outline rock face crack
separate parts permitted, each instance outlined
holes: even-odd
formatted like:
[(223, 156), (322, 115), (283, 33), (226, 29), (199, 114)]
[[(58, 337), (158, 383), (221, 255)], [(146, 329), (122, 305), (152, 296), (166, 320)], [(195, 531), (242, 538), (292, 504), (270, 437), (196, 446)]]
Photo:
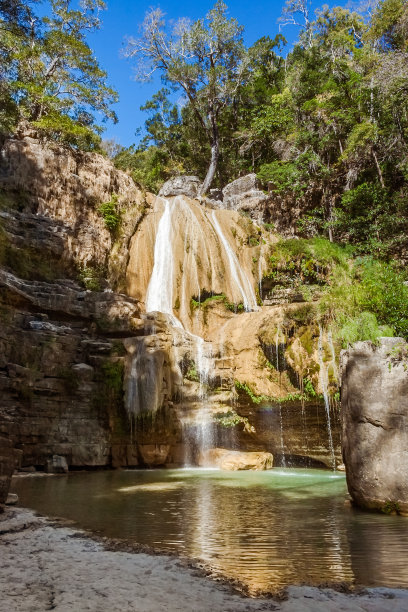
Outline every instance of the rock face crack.
[(388, 511), (408, 516), (408, 439), (407, 435), (408, 415), (408, 372), (401, 365), (403, 358), (399, 359), (399, 367), (390, 368), (389, 354), (399, 354), (404, 355), (408, 349), (408, 344), (401, 338), (384, 338), (379, 339), (379, 345), (374, 347), (370, 342), (358, 342), (341, 354), (341, 373), (342, 452), (347, 474), (347, 482), (352, 499), (358, 506), (372, 510)]
[(364, 424), (370, 424), (374, 426), (382, 429), (385, 431), (390, 431), (392, 428), (384, 426), (380, 421), (373, 419), (369, 419), (371, 418), (365, 416), (363, 417), (356, 422)]

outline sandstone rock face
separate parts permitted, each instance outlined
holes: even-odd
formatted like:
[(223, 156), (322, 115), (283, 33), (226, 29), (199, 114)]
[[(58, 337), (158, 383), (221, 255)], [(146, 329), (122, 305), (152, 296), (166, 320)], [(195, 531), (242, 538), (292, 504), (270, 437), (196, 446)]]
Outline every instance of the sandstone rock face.
[[(135, 184), (130, 176), (114, 167), (111, 161), (101, 155), (88, 153), (75, 153), (68, 149), (55, 145), (47, 145), (27, 135), (5, 140), (0, 152), (0, 188), (20, 199), (20, 213), (11, 215), (18, 221), (9, 220), (10, 231), (18, 234), (26, 226), (24, 233), (32, 241), (43, 241), (45, 248), (49, 245), (54, 249), (60, 249), (62, 258), (82, 266), (105, 266), (109, 260), (110, 277), (115, 286), (120, 286), (122, 273), (126, 266), (128, 253), (128, 243), (150, 200)], [(121, 216), (121, 243), (113, 246), (112, 238), (98, 209), (101, 204), (110, 200), (116, 194)]]
[(130, 426), (123, 405), (121, 385), (125, 350), (121, 338), (135, 334), (140, 323), (138, 304), (134, 299), (108, 292), (83, 291), (74, 281), (66, 280), (55, 283), (23, 280), (8, 272), (0, 270), (0, 309), (2, 320), (0, 330), (0, 437), (3, 432), (8, 438), (1, 438), (0, 450), (1, 489), (5, 492), (15, 461), (11, 448), (16, 445), (22, 455), (22, 465), (53, 469), (54, 455), (61, 456), (68, 466), (108, 466), (113, 462), (113, 446), (121, 459), (121, 465), (134, 465), (138, 463), (127, 449), (131, 444)]
[(199, 459), (199, 465), (206, 467), (217, 467), (222, 470), (231, 471), (239, 471), (246, 470), (261, 471), (273, 468), (273, 457), (271, 453), (265, 452), (244, 452), (218, 448), (203, 452)]
[(170, 449), (170, 444), (139, 444), (138, 447), (143, 461), (146, 465), (151, 466), (158, 466), (166, 464)]
[(342, 380), (342, 448), (349, 492), (354, 502), (364, 508), (408, 514), (408, 344), (400, 338), (382, 338), (378, 347), (368, 342), (358, 342), (350, 349), (343, 352), (341, 358)]
[(192, 199), (196, 198), (198, 196), (201, 183), (200, 179), (195, 176), (178, 176), (170, 179), (163, 185), (159, 192), (159, 196), (166, 197), (184, 195)]

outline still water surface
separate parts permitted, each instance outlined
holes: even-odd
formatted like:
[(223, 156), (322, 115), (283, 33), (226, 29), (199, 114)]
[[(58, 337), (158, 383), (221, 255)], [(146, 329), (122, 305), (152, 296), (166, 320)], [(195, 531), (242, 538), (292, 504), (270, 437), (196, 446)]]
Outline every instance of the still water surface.
[(230, 472), (193, 469), (189, 470), (119, 471), (81, 473), (43, 478), (27, 477), (14, 480), (13, 489), (20, 497), (20, 505), (32, 508), (44, 514), (72, 519), (83, 527), (103, 534), (201, 559), (223, 574), (246, 583), (251, 592), (280, 588), (289, 584), (349, 581), (368, 586), (408, 586), (408, 519), (360, 512), (349, 506), (344, 475), (318, 470), (294, 469), (276, 469), (264, 472)]

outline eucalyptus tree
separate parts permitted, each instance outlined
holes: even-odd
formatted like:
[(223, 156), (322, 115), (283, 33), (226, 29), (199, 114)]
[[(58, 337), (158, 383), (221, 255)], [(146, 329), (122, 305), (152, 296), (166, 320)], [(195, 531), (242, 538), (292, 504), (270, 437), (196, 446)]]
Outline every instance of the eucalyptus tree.
[(247, 55), (243, 42), (243, 29), (235, 19), (228, 17), (226, 4), (219, 0), (206, 16), (192, 23), (187, 18), (180, 19), (172, 28), (168, 28), (164, 18), (164, 13), (159, 9), (151, 9), (146, 14), (139, 39), (129, 38), (125, 55), (137, 61), (136, 78), (143, 81), (150, 79), (155, 72), (160, 72), (168, 84), (182, 91), (211, 147), (211, 154), (207, 172), (200, 193), (206, 193), (213, 181), (220, 155), (220, 137), (219, 128), (220, 114), (232, 101), (244, 78), (247, 65)]
[(302, 28), (301, 37), (305, 44), (309, 49), (313, 44), (313, 24), (310, 12), (311, 2), (310, 0), (286, 0), (285, 4), (282, 10), (282, 14), (279, 19), (280, 27), (285, 27), (289, 25), (293, 25)]
[(3, 23), (15, 26), (0, 30), (2, 54), (8, 59), (2, 66), (2, 96), (14, 104), (17, 110), (17, 120), (30, 122), (50, 137), (84, 148), (95, 148), (100, 139), (96, 134), (99, 130), (95, 122), (95, 112), (103, 118), (116, 120), (115, 114), (111, 109), (111, 104), (117, 100), (117, 94), (106, 82), (107, 76), (100, 66), (87, 42), (86, 36), (100, 27), (100, 13), (105, 7), (103, 0), (81, 0), (78, 7), (70, 0), (48, 0), (44, 16), (40, 17), (33, 11), (32, 2), (17, 2), (15, 6), (4, 1)]

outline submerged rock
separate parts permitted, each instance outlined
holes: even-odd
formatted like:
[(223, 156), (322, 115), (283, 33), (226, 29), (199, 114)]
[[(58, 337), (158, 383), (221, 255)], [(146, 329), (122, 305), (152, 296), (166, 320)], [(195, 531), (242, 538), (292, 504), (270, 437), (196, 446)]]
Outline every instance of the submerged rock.
[(170, 448), (170, 444), (139, 444), (138, 447), (144, 463), (149, 466), (165, 465), (166, 461), (169, 454)]
[(217, 467), (222, 470), (233, 471), (249, 470), (260, 471), (271, 469), (273, 466), (273, 454), (266, 452), (244, 452), (218, 448), (214, 448), (203, 452), (199, 458), (199, 465), (203, 467)]
[(362, 508), (381, 510), (386, 513), (408, 514), (408, 345), (402, 338), (382, 338), (378, 347), (369, 342), (359, 342), (341, 355), (342, 382), (342, 448), (349, 492), (354, 502)]
[(15, 505), (18, 503), (19, 499), (18, 495), (13, 493), (9, 493), (6, 500), (6, 505)]

